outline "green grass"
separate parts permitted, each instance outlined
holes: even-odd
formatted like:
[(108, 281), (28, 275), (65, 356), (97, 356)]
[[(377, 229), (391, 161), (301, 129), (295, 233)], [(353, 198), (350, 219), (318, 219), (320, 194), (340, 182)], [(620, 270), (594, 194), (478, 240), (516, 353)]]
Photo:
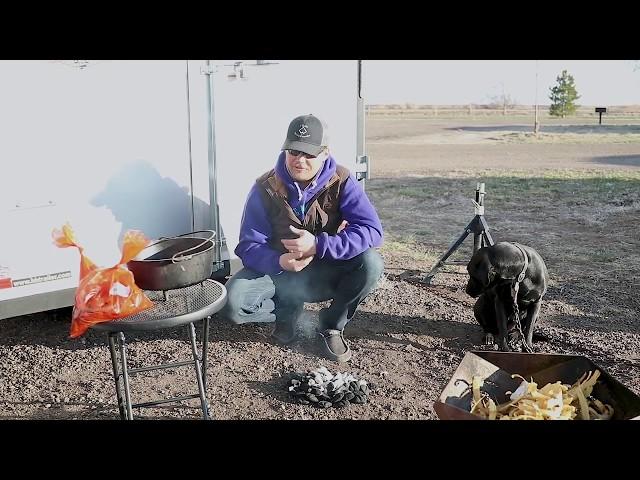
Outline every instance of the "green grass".
[(609, 263), (615, 261), (619, 259), (618, 255), (617, 255), (609, 249), (600, 249), (596, 250), (593, 250), (588, 258), (592, 261), (602, 263)]
[(553, 170), (542, 172), (536, 176), (530, 172), (523, 172), (519, 174), (514, 172), (505, 173), (489, 172), (486, 176), (482, 176), (478, 179), (485, 182), (487, 190), (486, 200), (497, 203), (502, 202), (511, 203), (525, 197), (530, 198), (532, 202), (537, 203), (550, 200), (570, 205), (582, 202), (599, 201), (610, 202), (623, 195), (637, 194), (640, 181), (640, 172), (624, 171), (611, 171), (605, 173), (601, 171), (589, 171)]
[(387, 233), (384, 243), (380, 250), (383, 252), (389, 252), (399, 256), (408, 257), (416, 261), (425, 261), (429, 262), (437, 260), (438, 253), (431, 249), (426, 248), (416, 240), (415, 236), (411, 234), (405, 236), (392, 233)]
[[(558, 269), (569, 271), (567, 265), (588, 265), (588, 269), (600, 265), (621, 267), (624, 262), (636, 262), (640, 257), (632, 247), (637, 237), (637, 219), (640, 215), (640, 172), (629, 170), (578, 170), (559, 169), (536, 172), (488, 170), (480, 173), (457, 172), (456, 176), (435, 174), (418, 178), (372, 179), (368, 185), (368, 194), (379, 212), (385, 231), (385, 250), (418, 262), (433, 263), (461, 233), (474, 214), (472, 201), (476, 182), (484, 182), (486, 187), (485, 215), (496, 241), (515, 239), (541, 248)], [(469, 237), (462, 246), (465, 256), (473, 241)]]
[[(468, 184), (473, 186), (473, 181), (484, 182), (487, 192), (485, 199), (492, 202), (506, 202), (521, 201), (524, 196), (535, 201), (542, 199), (546, 200), (569, 196), (568, 202), (573, 203), (579, 200), (585, 201), (594, 196), (606, 200), (612, 200), (621, 195), (637, 194), (640, 181), (640, 172), (632, 171), (602, 171), (548, 170), (537, 173), (512, 171), (506, 172), (491, 170), (475, 175)], [(435, 199), (441, 199), (458, 192), (453, 186), (460, 183), (460, 178), (465, 176), (461, 171), (459, 177), (454, 181), (444, 177), (439, 182), (398, 180), (394, 186), (388, 185), (389, 194), (405, 197), (424, 204)], [(437, 208), (437, 204), (432, 204), (432, 208)]]
[(546, 144), (550, 143), (571, 144), (633, 144), (640, 143), (640, 134), (636, 133), (603, 133), (605, 134), (593, 133), (582, 134), (576, 133), (546, 133), (542, 132), (537, 136), (532, 133), (514, 132), (501, 133), (497, 132), (494, 136), (495, 140), (501, 143), (519, 143)]
[(406, 186), (408, 187), (399, 187), (396, 191), (398, 195), (411, 198), (423, 200), (431, 197), (434, 195), (427, 188), (423, 187), (416, 187), (410, 186), (412, 187)]

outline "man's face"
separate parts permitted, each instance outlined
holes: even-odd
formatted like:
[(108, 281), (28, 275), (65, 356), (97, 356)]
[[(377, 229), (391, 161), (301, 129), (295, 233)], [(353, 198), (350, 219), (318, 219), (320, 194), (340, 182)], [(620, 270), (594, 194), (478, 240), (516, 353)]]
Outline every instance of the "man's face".
[(286, 150), (286, 165), (290, 175), (296, 182), (306, 182), (312, 180), (318, 172), (322, 165), (324, 160), (327, 157), (326, 148), (316, 158), (308, 154), (294, 150)]

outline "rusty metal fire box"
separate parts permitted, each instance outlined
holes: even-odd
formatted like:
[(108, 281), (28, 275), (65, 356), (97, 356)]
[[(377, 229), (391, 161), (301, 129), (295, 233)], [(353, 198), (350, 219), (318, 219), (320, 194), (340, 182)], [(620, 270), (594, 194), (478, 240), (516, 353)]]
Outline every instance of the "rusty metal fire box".
[(529, 380), (530, 376), (539, 386), (560, 381), (564, 384), (573, 384), (586, 372), (597, 369), (602, 373), (593, 390), (593, 395), (614, 408), (613, 420), (640, 420), (640, 398), (630, 390), (585, 356), (560, 354), (522, 353), (487, 351), (469, 351), (464, 357), (438, 399), (434, 404), (434, 410), (441, 420), (482, 420), (483, 418), (469, 412), (472, 396), (468, 385), (472, 383), (472, 376), (480, 376), (484, 381), (483, 390), (500, 403), (507, 401), (506, 391), (516, 391), (522, 379), (510, 377), (513, 374), (518, 374)]

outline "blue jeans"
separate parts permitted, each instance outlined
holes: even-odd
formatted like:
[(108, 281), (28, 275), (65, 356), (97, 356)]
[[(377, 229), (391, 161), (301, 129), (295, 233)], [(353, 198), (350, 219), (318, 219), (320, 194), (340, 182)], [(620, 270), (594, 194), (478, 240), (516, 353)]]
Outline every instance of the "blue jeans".
[(227, 302), (220, 314), (234, 323), (265, 322), (289, 323), (296, 322), (303, 309), (305, 302), (312, 303), (332, 300), (330, 306), (321, 310), (319, 314), (319, 329), (343, 329), (351, 319), (363, 298), (372, 291), (383, 272), (384, 267), (382, 258), (376, 250), (369, 249), (359, 255), (348, 260), (315, 259), (300, 272), (283, 272), (278, 275), (266, 275), (244, 268), (231, 277), (226, 284), (227, 294)]

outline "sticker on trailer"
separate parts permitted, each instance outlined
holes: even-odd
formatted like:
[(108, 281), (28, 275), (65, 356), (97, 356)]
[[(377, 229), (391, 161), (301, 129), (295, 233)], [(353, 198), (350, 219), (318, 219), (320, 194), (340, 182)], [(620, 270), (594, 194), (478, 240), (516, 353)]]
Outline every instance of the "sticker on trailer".
[(17, 287), (27, 285), (63, 279), (71, 277), (71, 271), (63, 271), (65, 272), (60, 272), (34, 276), (13, 280), (12, 283), (13, 287)]
[(0, 265), (0, 289), (12, 288), (12, 281), (11, 276), (10, 276), (8, 267), (7, 267)]

